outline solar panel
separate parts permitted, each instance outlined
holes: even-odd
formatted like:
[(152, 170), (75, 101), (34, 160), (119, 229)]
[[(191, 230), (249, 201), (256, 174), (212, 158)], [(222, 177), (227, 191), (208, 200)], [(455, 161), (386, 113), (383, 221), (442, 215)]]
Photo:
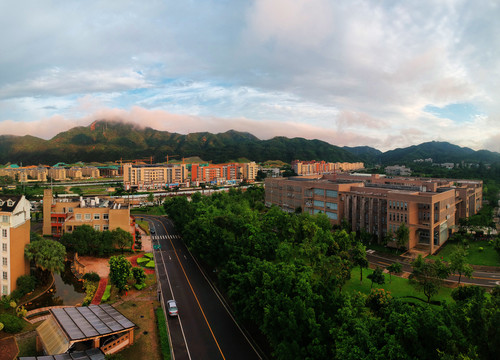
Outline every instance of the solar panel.
[(65, 354), (54, 355), (54, 359), (57, 360), (72, 360), (71, 356), (70, 355), (65, 353)]
[(123, 328), (127, 328), (135, 326), (135, 324), (133, 323), (124, 316), (110, 305), (106, 304), (102, 306), (103, 310), (105, 311), (117, 321)]
[(79, 307), (78, 310), (100, 335), (106, 334), (112, 332), (112, 330), (93, 312), (87, 307)]
[(64, 311), (64, 309), (53, 309), (52, 311), (59, 324), (61, 325), (66, 332), (70, 338), (72, 340), (84, 338), (85, 336), (84, 334), (74, 322), (71, 318), (69, 314)]
[(111, 332), (119, 331), (124, 329), (122, 325), (121, 325), (116, 321), (102, 308), (104, 306), (99, 306), (95, 305), (97, 306), (89, 306), (89, 309), (104, 323), (111, 329), (110, 333)]
[(78, 308), (65, 308), (66, 313), (68, 314), (76, 325), (85, 336), (83, 337), (93, 337), (99, 335), (99, 334), (91, 325), (87, 320), (77, 309)]

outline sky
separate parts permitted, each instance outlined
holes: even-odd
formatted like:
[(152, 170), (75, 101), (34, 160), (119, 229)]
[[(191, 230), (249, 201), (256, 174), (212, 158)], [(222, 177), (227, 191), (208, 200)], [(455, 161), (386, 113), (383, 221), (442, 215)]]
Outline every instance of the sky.
[(500, 150), (500, 1), (422, 0), (401, 1), (367, 0), (181, 0), (115, 0), (99, 1), (17, 0), (0, 2), (0, 134), (31, 135), (47, 139), (73, 127), (87, 125), (98, 119), (121, 120), (166, 131), (184, 134), (203, 131), (218, 133), (232, 129), (251, 133), (261, 139), (283, 136), (322, 140), (337, 146), (371, 146), (383, 151), (433, 141), (445, 141), (475, 149)]

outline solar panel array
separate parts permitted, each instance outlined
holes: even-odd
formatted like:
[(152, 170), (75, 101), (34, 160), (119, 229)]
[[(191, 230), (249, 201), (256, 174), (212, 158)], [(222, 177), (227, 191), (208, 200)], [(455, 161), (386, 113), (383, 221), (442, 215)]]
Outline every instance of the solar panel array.
[(134, 324), (109, 304), (102, 305), (91, 305), (87, 307), (64, 308), (52, 309), (52, 313), (58, 322), (68, 335), (71, 340), (76, 340), (100, 336), (134, 327)]
[(25, 357), (20, 357), (19, 360), (105, 360), (105, 355), (101, 350), (96, 348), (97, 349), (90, 349), (85, 351), (81, 351), (56, 355), (43, 356)]

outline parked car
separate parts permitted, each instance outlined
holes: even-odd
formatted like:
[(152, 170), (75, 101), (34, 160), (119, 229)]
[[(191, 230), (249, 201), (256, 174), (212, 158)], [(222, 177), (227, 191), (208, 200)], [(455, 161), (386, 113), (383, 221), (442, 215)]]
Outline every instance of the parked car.
[(178, 309), (175, 300), (168, 300), (167, 303), (167, 307), (168, 315), (171, 316), (177, 316), (178, 314)]
[(150, 229), (150, 234), (155, 234), (155, 229), (156, 228), (152, 227)]

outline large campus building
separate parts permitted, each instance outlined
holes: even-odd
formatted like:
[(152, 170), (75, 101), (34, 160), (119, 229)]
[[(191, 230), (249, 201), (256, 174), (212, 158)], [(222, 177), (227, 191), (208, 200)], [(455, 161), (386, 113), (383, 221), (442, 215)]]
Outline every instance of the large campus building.
[(277, 205), (289, 212), (300, 210), (311, 214), (324, 213), (337, 226), (344, 219), (350, 223), (353, 231), (363, 230), (372, 234), (380, 241), (389, 233), (395, 234), (402, 222), (410, 229), (409, 249), (416, 248), (433, 254), (448, 238), (455, 231), (458, 219), (474, 215), (482, 206), (482, 180), (463, 180), (393, 177), (387, 177), (376, 174), (333, 174), (320, 176), (266, 179), (266, 206)]
[(123, 179), (125, 188), (136, 187), (139, 189), (157, 189), (174, 186), (182, 186), (188, 179), (188, 172), (186, 164), (134, 164), (128, 163), (123, 165)]
[(334, 162), (336, 163), (321, 161), (305, 161), (295, 160), (291, 162), (291, 166), (297, 175), (314, 175), (334, 173), (341, 171), (352, 171), (359, 170), (364, 168), (364, 164), (361, 162), (352, 163), (342, 162)]
[(119, 228), (129, 232), (135, 237), (135, 226), (134, 221), (130, 215), (130, 207), (122, 201), (106, 200), (97, 197), (73, 199), (58, 199), (54, 198), (50, 189), (45, 189), (43, 200), (43, 235), (58, 237), (62, 236), (65, 232), (71, 232), (77, 227), (83, 225), (88, 225), (99, 231), (112, 230)]
[(30, 203), (24, 196), (18, 195), (0, 195), (0, 209), (1, 255), (2, 261), (0, 265), (1, 267), (0, 287), (1, 295), (9, 295), (16, 287), (17, 277), (29, 274), (29, 262), (24, 254), (25, 247), (30, 241)]
[(250, 181), (250, 182), (255, 180), (259, 167), (255, 162), (251, 162), (247, 163), (237, 163), (215, 164), (191, 164), (191, 180), (192, 184), (197, 185), (201, 183), (207, 183), (223, 185), (224, 184), (240, 182), (243, 180)]

